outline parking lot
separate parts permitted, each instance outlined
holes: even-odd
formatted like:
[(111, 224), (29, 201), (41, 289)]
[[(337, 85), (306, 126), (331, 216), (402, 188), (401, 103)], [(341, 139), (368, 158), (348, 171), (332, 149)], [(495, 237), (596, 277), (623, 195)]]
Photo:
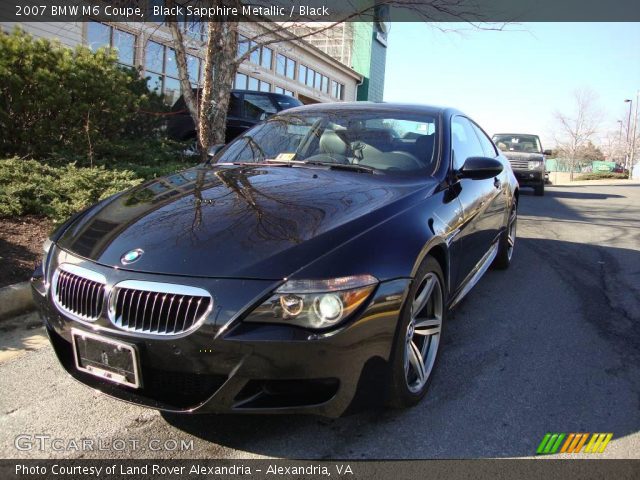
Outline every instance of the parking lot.
[[(547, 188), (546, 197), (535, 197), (529, 189), (522, 192), (514, 263), (508, 271), (490, 271), (448, 319), (439, 366), (427, 398), (415, 408), (405, 411), (369, 410), (336, 420), (297, 416), (214, 416), (172, 417), (107, 398), (73, 381), (58, 363), (34, 314), (0, 325), (0, 456), (13, 458), (72, 457), (155, 457), (220, 458), (274, 457), (318, 459), (509, 457), (533, 456), (545, 432), (613, 432), (613, 439), (602, 456), (614, 458), (640, 458), (640, 302), (640, 183), (610, 183)], [(115, 439), (140, 439), (140, 449), (107, 449), (96, 451), (16, 449), (13, 442), (17, 435), (45, 435), (60, 439), (101, 439), (107, 444)], [(167, 440), (185, 440), (193, 447), (185, 452)], [(166, 448), (150, 453), (147, 439), (155, 439)]]

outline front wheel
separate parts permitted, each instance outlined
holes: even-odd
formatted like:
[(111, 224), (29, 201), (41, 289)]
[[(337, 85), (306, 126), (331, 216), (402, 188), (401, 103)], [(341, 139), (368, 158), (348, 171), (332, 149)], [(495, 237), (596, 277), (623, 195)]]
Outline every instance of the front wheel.
[(446, 294), (444, 279), (440, 265), (433, 257), (427, 256), (419, 270), (410, 289), (402, 311), (392, 356), (391, 389), (390, 404), (395, 407), (405, 408), (417, 404), (424, 396), (431, 381), (439, 349), (443, 322), (446, 314), (445, 300)]
[(500, 237), (499, 242), (498, 252), (492, 266), (497, 269), (507, 269), (511, 262), (515, 245), (517, 224), (517, 204), (514, 203), (513, 207), (512, 207), (506, 229)]

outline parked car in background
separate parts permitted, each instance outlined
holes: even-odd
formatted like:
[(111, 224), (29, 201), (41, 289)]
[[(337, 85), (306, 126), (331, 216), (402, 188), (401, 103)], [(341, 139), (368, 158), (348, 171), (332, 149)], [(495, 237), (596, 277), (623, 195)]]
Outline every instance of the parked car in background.
[(509, 161), (520, 186), (533, 187), (536, 195), (540, 196), (544, 195), (546, 172), (544, 155), (550, 155), (551, 151), (544, 151), (538, 135), (513, 133), (499, 133), (492, 137), (493, 141)]
[[(282, 94), (244, 90), (231, 90), (226, 129), (225, 140), (229, 142), (242, 133), (255, 125), (269, 116), (286, 109), (302, 105), (297, 98)], [(173, 139), (182, 141), (196, 138), (196, 126), (185, 104), (184, 97), (180, 96), (171, 109), (172, 114), (167, 123), (167, 133)], [(194, 93), (199, 96), (200, 90), (195, 88)]]
[(512, 259), (516, 235), (518, 185), (508, 163), (481, 128), (461, 112), (449, 108), (358, 102), (310, 105), (279, 113), (237, 137), (206, 164), (145, 183), (102, 201), (63, 224), (46, 243), (43, 265), (33, 273), (33, 293), (55, 352), (68, 373), (81, 382), (110, 396), (149, 407), (177, 412), (310, 413), (337, 417), (359, 401), (385, 400), (397, 407), (409, 407), (421, 401), (432, 379), (449, 310), (459, 303), (491, 266), (506, 270)]

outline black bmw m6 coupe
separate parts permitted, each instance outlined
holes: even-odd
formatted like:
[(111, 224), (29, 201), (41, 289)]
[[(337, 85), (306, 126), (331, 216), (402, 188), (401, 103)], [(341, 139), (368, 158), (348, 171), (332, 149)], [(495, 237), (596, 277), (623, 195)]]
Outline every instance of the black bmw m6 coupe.
[(448, 313), (470, 290), (490, 266), (508, 268), (514, 249), (519, 189), (508, 162), (477, 123), (455, 109), (401, 104), (341, 103), (298, 107), (281, 113), (252, 128), (213, 155), (208, 163), (143, 184), (102, 201), (69, 219), (46, 241), (44, 259), (32, 278), (34, 296), (56, 354), (66, 371), (80, 382), (119, 399), (174, 413), (218, 412), (311, 413), (337, 417), (361, 401), (375, 399), (400, 408), (414, 405), (424, 396), (434, 372)]

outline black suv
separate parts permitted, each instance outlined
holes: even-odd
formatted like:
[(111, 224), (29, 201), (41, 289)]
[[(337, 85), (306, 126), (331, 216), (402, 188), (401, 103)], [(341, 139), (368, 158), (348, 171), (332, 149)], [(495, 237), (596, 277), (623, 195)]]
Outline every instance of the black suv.
[[(246, 90), (232, 90), (230, 98), (226, 130), (226, 142), (228, 142), (267, 117), (282, 110), (302, 105), (300, 101), (293, 97), (281, 94)], [(173, 106), (171, 110), (175, 114), (170, 116), (167, 125), (167, 131), (170, 137), (177, 140), (187, 140), (196, 138), (196, 128), (182, 95)], [(200, 90), (195, 90), (196, 97), (200, 94)]]
[(544, 195), (545, 177), (545, 165), (544, 156), (552, 154), (549, 150), (543, 151), (539, 137), (537, 135), (512, 133), (502, 133), (493, 135), (492, 139), (497, 146), (509, 161), (520, 186), (534, 187), (535, 195), (540, 196)]

